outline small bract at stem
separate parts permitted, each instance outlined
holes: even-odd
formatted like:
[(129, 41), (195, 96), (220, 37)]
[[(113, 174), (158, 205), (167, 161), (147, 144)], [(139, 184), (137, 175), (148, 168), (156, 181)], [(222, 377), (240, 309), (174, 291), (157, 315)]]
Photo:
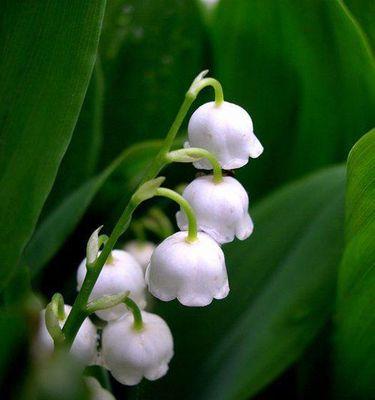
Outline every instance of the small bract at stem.
[(211, 163), (213, 170), (213, 179), (214, 183), (220, 183), (223, 179), (221, 166), (214, 154), (204, 149), (198, 148), (187, 148), (185, 149), (181, 149), (173, 151), (168, 153), (168, 159), (173, 162), (194, 162), (199, 160), (205, 158)]
[(195, 213), (189, 202), (176, 192), (170, 189), (164, 188), (160, 188), (156, 191), (156, 195), (168, 198), (174, 201), (179, 204), (184, 211), (187, 217), (188, 221), (188, 235), (186, 239), (189, 242), (193, 242), (197, 240), (197, 222), (196, 218)]
[(64, 320), (65, 318), (65, 309), (64, 311), (65, 306), (63, 296), (59, 293), (55, 293), (52, 298), (51, 302), (51, 306), (54, 313), (56, 317), (60, 320)]
[(46, 307), (45, 316), (45, 322), (47, 330), (54, 342), (56, 348), (64, 344), (65, 340), (65, 336), (63, 333), (59, 323), (59, 318), (56, 312), (55, 304), (51, 301)]

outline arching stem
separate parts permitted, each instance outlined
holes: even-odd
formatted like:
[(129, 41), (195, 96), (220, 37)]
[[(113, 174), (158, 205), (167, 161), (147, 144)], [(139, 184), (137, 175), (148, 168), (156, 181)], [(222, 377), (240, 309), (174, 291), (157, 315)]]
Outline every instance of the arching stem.
[(194, 210), (186, 199), (176, 192), (172, 190), (165, 188), (158, 188), (155, 195), (168, 198), (178, 203), (185, 213), (187, 217), (188, 221), (188, 235), (186, 239), (189, 242), (194, 242), (197, 238), (197, 222)]
[(143, 329), (143, 324), (142, 313), (140, 309), (136, 303), (131, 299), (128, 297), (126, 298), (125, 298), (123, 302), (131, 311), (132, 312), (134, 321), (133, 326), (135, 330), (139, 331)]
[(168, 159), (172, 162), (194, 162), (204, 158), (209, 161), (213, 168), (213, 179), (214, 183), (220, 183), (223, 179), (221, 166), (219, 162), (215, 156), (210, 152), (204, 149), (198, 148), (188, 148), (184, 149), (180, 149), (168, 153)]
[(86, 308), (86, 316), (87, 316), (98, 311), (107, 309), (115, 306), (122, 303), (126, 305), (129, 308), (133, 315), (134, 321), (134, 330), (142, 330), (143, 326), (142, 312), (138, 306), (129, 296), (130, 292), (128, 292), (116, 294), (117, 295), (107, 295), (96, 299), (89, 302)]

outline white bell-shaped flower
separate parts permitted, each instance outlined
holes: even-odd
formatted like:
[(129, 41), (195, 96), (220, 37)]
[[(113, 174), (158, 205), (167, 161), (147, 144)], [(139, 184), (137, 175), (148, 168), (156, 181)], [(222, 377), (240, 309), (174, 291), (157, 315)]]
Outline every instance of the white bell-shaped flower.
[(134, 257), (140, 265), (144, 272), (149, 263), (153, 252), (155, 248), (154, 243), (146, 241), (138, 241), (134, 240), (129, 242), (124, 245), (124, 250), (126, 251)]
[(154, 380), (158, 379), (166, 374), (168, 370), (168, 365), (173, 355), (173, 338), (170, 329), (164, 320), (158, 316), (154, 314), (142, 311), (143, 327), (141, 330), (134, 329), (133, 316), (128, 314), (118, 320), (109, 322), (107, 326), (103, 329), (102, 338), (102, 357), (105, 365), (110, 371), (114, 378), (124, 385), (137, 385), (144, 377), (150, 380)]
[[(82, 324), (75, 338), (71, 349), (71, 353), (84, 364), (87, 365), (95, 364), (97, 356), (97, 330), (95, 326), (88, 317), (86, 318)], [(40, 311), (39, 327), (32, 345), (32, 353), (36, 359), (42, 359), (49, 355), (53, 352), (54, 346), (53, 340), (48, 331), (45, 322), (45, 310)], [(64, 305), (65, 318), (58, 321), (60, 326), (62, 328), (70, 312), (72, 307), (68, 305)]]
[[(199, 229), (207, 233), (219, 243), (227, 243), (233, 241), (235, 235), (238, 239), (243, 240), (249, 237), (253, 230), (253, 223), (248, 212), (249, 200), (247, 193), (243, 186), (235, 179), (231, 177), (223, 177), (222, 183), (214, 183), (212, 176), (203, 176), (197, 178), (188, 185), (183, 192), (183, 196), (190, 204), (195, 212)], [(176, 215), (178, 227), (182, 230), (186, 230), (188, 225), (187, 219), (185, 213), (181, 209)]]
[[(90, 296), (90, 300), (96, 299), (105, 295), (113, 295), (130, 291), (130, 297), (143, 309), (146, 305), (146, 288), (143, 270), (136, 260), (127, 252), (120, 250), (113, 250), (109, 259), (104, 266), (94, 287)], [(102, 319), (107, 321), (119, 318), (128, 311), (124, 304), (120, 304), (105, 310), (96, 311), (96, 314)], [(78, 268), (77, 277), (77, 290), (80, 290), (86, 274), (86, 259), (84, 259)]]
[(116, 400), (114, 396), (107, 390), (102, 387), (98, 381), (98, 380), (90, 376), (91, 377), (86, 377), (85, 380), (89, 389), (90, 393), (90, 400)]
[(229, 288), (224, 255), (219, 245), (208, 235), (202, 232), (198, 232), (197, 240), (190, 242), (186, 241), (187, 233), (180, 231), (167, 238), (155, 249), (146, 272), (146, 280), (150, 292), (156, 297), (164, 301), (169, 301), (176, 298), (185, 306), (205, 306), (211, 303), (213, 299), (223, 299), (229, 294)]
[[(253, 124), (250, 115), (240, 106), (225, 101), (217, 106), (214, 101), (202, 105), (194, 112), (189, 122), (188, 129), (188, 134), (189, 142), (185, 144), (185, 147), (196, 147), (206, 149), (215, 155), (223, 168), (228, 170), (239, 168), (247, 164), (249, 157), (256, 158), (263, 152), (263, 147), (253, 132)], [(206, 160), (201, 160), (194, 163), (197, 168), (204, 169), (212, 169), (211, 164)]]

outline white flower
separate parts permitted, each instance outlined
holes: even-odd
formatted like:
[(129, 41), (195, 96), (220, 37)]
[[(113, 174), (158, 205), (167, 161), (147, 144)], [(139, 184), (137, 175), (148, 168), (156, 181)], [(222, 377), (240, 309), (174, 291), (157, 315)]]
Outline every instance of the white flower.
[[(223, 169), (234, 169), (239, 168), (247, 164), (249, 157), (256, 158), (263, 152), (263, 147), (253, 132), (253, 126), (251, 118), (247, 112), (241, 107), (231, 103), (227, 102), (217, 105), (213, 102), (209, 102), (199, 107), (193, 114), (189, 122), (188, 129), (189, 142), (185, 144), (185, 147), (196, 147), (205, 149), (213, 153), (218, 159)], [(212, 169), (211, 164), (206, 160), (201, 160), (193, 164), (198, 168), (205, 169)]]
[(166, 239), (155, 249), (146, 272), (146, 280), (150, 292), (156, 297), (164, 301), (169, 301), (176, 298), (185, 306), (205, 306), (211, 303), (213, 298), (220, 299), (225, 298), (229, 292), (229, 288), (224, 255), (219, 245), (208, 235), (202, 232), (198, 232), (198, 239), (190, 243), (186, 241), (187, 232), (177, 232)]
[(124, 250), (131, 254), (137, 261), (141, 266), (144, 272), (149, 263), (150, 259), (155, 248), (155, 246), (152, 242), (144, 241), (138, 241), (134, 240), (129, 242), (124, 245)]
[(96, 379), (92, 377), (86, 377), (85, 380), (89, 389), (90, 393), (90, 400), (116, 400), (114, 396), (108, 391), (101, 386), (97, 379)]
[(168, 365), (173, 355), (173, 338), (169, 328), (163, 319), (154, 314), (142, 311), (143, 327), (141, 330), (136, 330), (133, 325), (133, 316), (128, 314), (116, 321), (112, 321), (103, 329), (102, 338), (102, 355), (105, 365), (110, 371), (114, 378), (123, 384), (130, 385), (135, 385), (139, 383), (143, 377), (152, 380), (158, 379), (166, 374), (168, 370)]
[[(249, 215), (248, 210), (249, 201), (247, 193), (241, 184), (235, 179), (231, 177), (223, 177), (223, 181), (219, 183), (214, 182), (212, 176), (203, 176), (196, 179), (187, 186), (183, 193), (183, 197), (190, 203), (196, 214), (199, 229), (207, 233), (219, 243), (225, 243), (233, 241), (235, 235), (238, 239), (243, 240), (250, 236), (253, 230), (253, 223)], [(182, 230), (186, 230), (188, 225), (185, 213), (181, 210), (176, 215), (178, 227)]]
[[(76, 336), (71, 349), (71, 353), (77, 357), (80, 361), (86, 365), (94, 364), (97, 356), (97, 330), (95, 326), (88, 317), (86, 318), (82, 324)], [(45, 310), (40, 311), (39, 328), (32, 346), (32, 352), (36, 359), (42, 359), (49, 355), (53, 352), (54, 346), (53, 340), (48, 331), (45, 322)], [(62, 328), (70, 312), (72, 307), (68, 305), (64, 305), (65, 318), (59, 321), (60, 328)]]
[[(125, 292), (130, 291), (130, 297), (143, 309), (146, 305), (146, 288), (143, 271), (141, 267), (138, 263), (131, 255), (124, 251), (120, 250), (113, 250), (111, 254), (112, 258), (105, 264), (93, 289), (90, 296), (90, 300), (96, 299), (105, 295), (113, 295)], [(124, 304), (120, 304), (105, 310), (100, 310), (95, 313), (103, 320), (109, 320), (116, 319), (129, 311)], [(86, 259), (84, 259), (78, 268), (77, 277), (77, 290), (80, 290), (86, 274)]]

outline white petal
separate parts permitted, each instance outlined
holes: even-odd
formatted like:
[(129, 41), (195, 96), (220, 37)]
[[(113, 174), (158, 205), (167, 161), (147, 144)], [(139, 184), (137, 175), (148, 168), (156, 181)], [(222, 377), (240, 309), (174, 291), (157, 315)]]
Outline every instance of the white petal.
[[(97, 330), (95, 326), (88, 317), (86, 318), (80, 328), (72, 345), (71, 352), (79, 360), (86, 365), (91, 365), (95, 363), (97, 356)], [(42, 359), (48, 356), (53, 352), (54, 346), (53, 341), (46, 327), (45, 320), (45, 309), (40, 312), (39, 328), (35, 339), (32, 346), (32, 354), (37, 359)], [(65, 304), (64, 309), (66, 318), (58, 322), (62, 328), (71, 310), (71, 306)]]
[[(146, 288), (143, 271), (141, 267), (135, 259), (127, 252), (120, 250), (112, 250), (113, 263), (106, 263), (103, 268), (90, 296), (90, 300), (106, 295), (112, 295), (125, 292), (130, 290), (130, 297), (143, 309), (146, 305)], [(109, 309), (98, 311), (96, 314), (101, 318), (107, 321), (118, 318), (128, 312), (127, 308), (122, 303)], [(77, 276), (78, 290), (80, 289), (86, 274), (86, 262), (84, 259), (78, 268)]]
[(146, 279), (150, 292), (156, 297), (164, 301), (169, 301), (176, 298), (183, 304), (189, 306), (205, 306), (211, 303), (213, 298), (222, 297), (228, 286), (228, 281), (224, 255), (219, 245), (208, 235), (202, 232), (198, 232), (198, 240), (194, 242), (190, 243), (186, 241), (187, 232), (177, 232), (163, 241), (154, 251), (151, 261), (146, 273)]
[[(249, 198), (246, 192), (242, 185), (235, 179), (231, 177), (224, 177), (222, 183), (214, 183), (212, 176), (204, 176), (197, 178), (186, 187), (183, 193), (183, 197), (190, 203), (196, 214), (199, 229), (205, 232), (219, 243), (227, 243), (233, 241), (235, 236), (242, 240), (246, 239), (252, 233), (252, 223), (248, 211)], [(177, 223), (180, 229), (186, 230), (188, 226), (187, 218), (182, 210), (176, 214)]]
[[(188, 129), (189, 142), (185, 144), (185, 147), (196, 147), (203, 148), (215, 154), (224, 169), (234, 169), (239, 168), (247, 164), (249, 157), (256, 158), (262, 153), (263, 148), (259, 141), (253, 133), (253, 126), (251, 118), (247, 112), (242, 108), (234, 104), (228, 102), (224, 102), (218, 106), (213, 102), (209, 102), (199, 107), (193, 114), (189, 122)], [(205, 169), (213, 169), (208, 160), (201, 160), (193, 164), (198, 168)]]
[(142, 315), (145, 327), (140, 332), (133, 329), (133, 317), (128, 314), (116, 321), (112, 321), (103, 329), (102, 340), (102, 355), (105, 363), (113, 376), (120, 382), (127, 385), (134, 385), (140, 382), (143, 376), (151, 380), (158, 379), (166, 373), (168, 369), (168, 364), (173, 356), (173, 339), (170, 331), (165, 321), (156, 315), (143, 311)]
[(134, 240), (129, 242), (124, 246), (124, 250), (133, 256), (140, 265), (144, 271), (149, 263), (150, 259), (155, 248), (154, 244), (150, 242), (143, 242)]
[(238, 223), (236, 231), (236, 237), (241, 240), (245, 240), (246, 239), (252, 234), (254, 227), (253, 222), (250, 216), (248, 214)]

